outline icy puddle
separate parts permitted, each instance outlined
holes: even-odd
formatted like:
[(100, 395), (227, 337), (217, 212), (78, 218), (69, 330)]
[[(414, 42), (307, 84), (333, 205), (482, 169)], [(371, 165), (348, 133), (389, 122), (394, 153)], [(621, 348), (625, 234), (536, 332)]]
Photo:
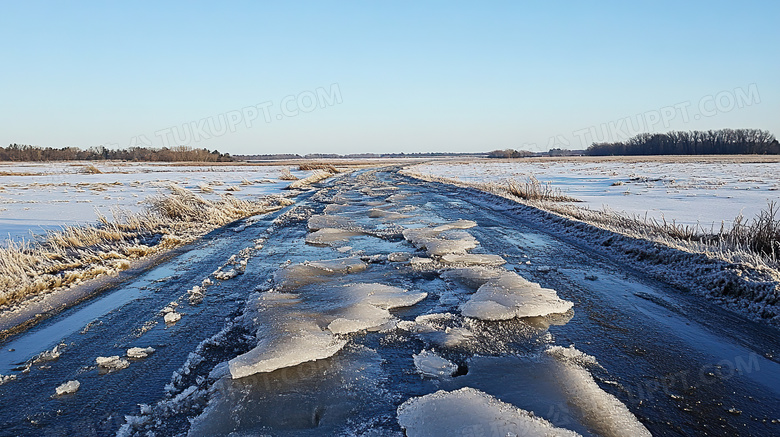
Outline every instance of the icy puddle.
[[(294, 255), (265, 281), (261, 281), (248, 301), (242, 317), (207, 344), (224, 350), (226, 359), (209, 368), (190, 386), (129, 421), (119, 434), (153, 431), (168, 418), (184, 413), (191, 424), (189, 435), (411, 435), (530, 435), (650, 435), (618, 399), (599, 388), (589, 371), (599, 363), (571, 347), (557, 347), (548, 326), (564, 324), (574, 315), (573, 303), (559, 298), (555, 290), (544, 288), (503, 267), (503, 257), (481, 251), (479, 240), (470, 232), (478, 224), (469, 220), (443, 220), (432, 204), (420, 206), (402, 188), (386, 185), (370, 171), (359, 175), (343, 177), (311, 197), (325, 209), (300, 214), (308, 233), (284, 249)], [(239, 336), (241, 347), (226, 340)], [(182, 376), (195, 370), (185, 365)]]

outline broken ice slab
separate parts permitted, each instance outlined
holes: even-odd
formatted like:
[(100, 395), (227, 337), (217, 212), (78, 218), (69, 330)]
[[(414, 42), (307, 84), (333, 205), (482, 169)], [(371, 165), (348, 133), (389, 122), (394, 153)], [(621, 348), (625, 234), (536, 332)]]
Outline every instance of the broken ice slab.
[(463, 315), (483, 320), (506, 320), (518, 317), (527, 317), (544, 316), (549, 314), (564, 313), (573, 307), (573, 303), (559, 298), (554, 290), (543, 288), (538, 284), (526, 280), (513, 272), (506, 272), (499, 277), (491, 280), (481, 286), (468, 302), (464, 303), (460, 308)]

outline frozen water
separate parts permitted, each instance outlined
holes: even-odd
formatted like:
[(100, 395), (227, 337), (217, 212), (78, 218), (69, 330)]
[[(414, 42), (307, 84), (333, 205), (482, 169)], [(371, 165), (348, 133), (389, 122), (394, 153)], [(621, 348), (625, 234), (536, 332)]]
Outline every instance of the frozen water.
[(164, 316), (164, 320), (166, 324), (174, 324), (180, 320), (182, 316), (181, 314), (174, 311), (170, 311), (172, 312), (166, 312)]
[(497, 255), (487, 254), (465, 254), (449, 253), (442, 256), (442, 262), (449, 264), (453, 264), (475, 266), (492, 266), (496, 267), (505, 264), (506, 262), (503, 258)]
[[(38, 234), (45, 230), (57, 229), (64, 225), (71, 225), (93, 223), (97, 221), (96, 210), (110, 218), (115, 207), (135, 212), (143, 207), (145, 198), (152, 194), (157, 194), (171, 183), (196, 191), (205, 198), (213, 200), (226, 193), (229, 187), (241, 184), (245, 180), (251, 183), (240, 186), (242, 191), (228, 192), (239, 199), (252, 199), (261, 195), (281, 193), (287, 182), (278, 180), (280, 166), (176, 166), (154, 163), (133, 163), (103, 162), (93, 163), (103, 174), (82, 174), (86, 162), (63, 162), (59, 163), (0, 163), (0, 170), (12, 175), (0, 175), (0, 235), (17, 240), (21, 238), (29, 239), (31, 231)], [(312, 172), (295, 170), (294, 174), (303, 178)], [(208, 188), (202, 191), (201, 186)]]
[(780, 200), (780, 163), (704, 162), (705, 156), (698, 162), (673, 162), (660, 158), (656, 161), (636, 162), (532, 161), (422, 164), (412, 167), (412, 171), (430, 175), (457, 179), (468, 182), (498, 182), (508, 179), (524, 180), (533, 175), (583, 202), (590, 208), (597, 209), (606, 208), (642, 217), (646, 214), (650, 217), (690, 225), (700, 224), (707, 230), (714, 224), (716, 232), (722, 221), (728, 226), (738, 214), (742, 213), (748, 219), (752, 218), (772, 200)]
[(303, 320), (288, 320), (285, 326), (277, 331), (269, 332), (258, 332), (259, 341), (257, 346), (248, 352), (230, 360), (229, 365), (230, 374), (233, 379), (241, 378), (258, 373), (271, 372), (278, 369), (297, 365), (306, 362), (327, 358), (337, 353), (346, 344), (347, 340), (337, 338), (331, 332), (321, 330), (314, 322)]
[(151, 347), (142, 348), (138, 347), (132, 347), (127, 350), (127, 357), (137, 359), (142, 359), (155, 352), (155, 349)]
[(461, 306), (461, 310), (464, 316), (485, 320), (505, 320), (517, 317), (526, 317), (543, 316), (555, 313), (564, 313), (573, 307), (573, 303), (558, 298), (554, 290), (542, 288), (538, 284), (527, 281), (515, 273), (508, 272), (503, 274), (498, 278), (489, 281), (480, 287), (470, 300)]
[(351, 257), (328, 260), (314, 261), (307, 261), (303, 263), (290, 265), (283, 268), (274, 273), (274, 281), (277, 285), (277, 288), (285, 290), (295, 289), (307, 284), (322, 282), (327, 280), (329, 276), (349, 274), (360, 272), (366, 269), (367, 264), (362, 261), (359, 258)]
[(423, 350), (418, 354), (413, 355), (414, 364), (418, 371), (420, 373), (424, 376), (439, 378), (450, 377), (457, 371), (458, 367), (457, 365), (446, 359), (441, 357), (434, 353), (426, 350)]
[(77, 380), (71, 380), (56, 387), (55, 392), (56, 396), (62, 396), (62, 395), (75, 393), (80, 387), (80, 382)]
[(378, 327), (392, 320), (392, 316), (388, 310), (366, 303), (358, 303), (340, 311), (340, 316), (334, 320), (328, 325), (328, 329), (335, 334), (347, 334)]
[(607, 437), (629, 436), (651, 436), (651, 434), (628, 409), (628, 408), (615, 397), (600, 388), (588, 370), (579, 364), (583, 362), (592, 363), (596, 360), (572, 348), (553, 347), (548, 350), (548, 354), (556, 359), (558, 366), (557, 370), (560, 384), (568, 397), (568, 403), (577, 409), (586, 424), (600, 435)]
[(551, 436), (579, 436), (575, 432), (556, 427), (547, 421), (535, 416), (531, 413), (501, 401), (477, 389), (467, 387), (449, 392), (441, 390), (431, 394), (407, 400), (397, 410), (398, 421), (408, 437), (425, 436), (437, 436), (472, 435), (489, 436), (528, 435)]
[(311, 233), (306, 236), (305, 241), (307, 244), (328, 246), (338, 242), (345, 241), (353, 237), (363, 235), (363, 232), (354, 231), (335, 228), (323, 228)]
[(113, 356), (107, 357), (96, 357), (96, 363), (99, 367), (109, 371), (121, 370), (129, 367), (129, 362), (122, 358), (117, 355)]
[(307, 223), (309, 230), (314, 231), (326, 228), (332, 228), (348, 230), (353, 229), (357, 226), (352, 220), (345, 216), (329, 215), (314, 215), (310, 217)]
[(441, 277), (444, 279), (451, 280), (458, 282), (471, 289), (477, 289), (489, 280), (498, 278), (505, 270), (494, 269), (478, 266), (474, 266), (472, 267), (455, 268), (441, 272)]
[(427, 297), (427, 293), (423, 292), (410, 292), (398, 287), (375, 283), (359, 283), (345, 286), (344, 289), (347, 295), (356, 300), (370, 304), (383, 309), (389, 309), (414, 305)]

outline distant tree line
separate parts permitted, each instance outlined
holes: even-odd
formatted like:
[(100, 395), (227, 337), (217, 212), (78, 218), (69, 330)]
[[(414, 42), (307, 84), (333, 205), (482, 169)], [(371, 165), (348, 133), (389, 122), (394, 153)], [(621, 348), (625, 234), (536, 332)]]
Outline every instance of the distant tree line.
[(343, 154), (326, 154), (322, 153), (299, 155), (301, 154), (263, 154), (241, 155), (233, 155), (234, 159), (246, 161), (273, 160), (314, 159), (359, 159), (382, 158), (418, 158), (460, 156), (479, 157), (483, 157), (488, 156), (484, 153), (466, 153), (444, 152), (428, 152), (406, 153), (401, 152), (397, 153), (365, 153)]
[(780, 145), (774, 135), (765, 130), (753, 129), (724, 129), (704, 131), (674, 131), (663, 134), (657, 134), (645, 133), (637, 135), (624, 142), (604, 143), (595, 143), (587, 148), (587, 154), (594, 156), (621, 155), (682, 155), (741, 154), (780, 154)]
[(0, 161), (32, 161), (111, 160), (154, 162), (169, 162), (184, 161), (207, 162), (230, 162), (234, 159), (227, 153), (221, 153), (217, 150), (210, 151), (206, 149), (195, 149), (183, 146), (156, 148), (132, 147), (125, 149), (108, 149), (102, 146), (81, 149), (77, 147), (54, 148), (15, 144), (11, 144), (7, 147), (0, 147)]

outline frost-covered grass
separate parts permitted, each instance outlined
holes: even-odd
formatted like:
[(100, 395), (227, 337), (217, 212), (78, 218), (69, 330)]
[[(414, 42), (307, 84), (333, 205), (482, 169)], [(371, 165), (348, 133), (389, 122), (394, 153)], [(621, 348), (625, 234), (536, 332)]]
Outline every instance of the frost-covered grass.
[(240, 199), (250, 199), (263, 195), (280, 193), (290, 183), (278, 179), (281, 168), (288, 168), (298, 178), (307, 178), (313, 171), (300, 171), (290, 165), (188, 165), (153, 163), (95, 162), (60, 162), (56, 163), (0, 163), (0, 239), (17, 241), (30, 238), (30, 234), (41, 235), (47, 230), (55, 230), (64, 225), (96, 224), (96, 211), (107, 216), (116, 208), (137, 212), (143, 209), (147, 196), (165, 191), (171, 183), (200, 193), (205, 199), (217, 201), (222, 194), (228, 193)]
[[(714, 255), (729, 261), (749, 259), (753, 262), (777, 268), (780, 254), (780, 222), (777, 216), (778, 190), (780, 186), (780, 162), (741, 162), (739, 157), (699, 159), (681, 157), (640, 160), (588, 159), (556, 161), (528, 161), (457, 163), (437, 163), (417, 165), (406, 171), (410, 175), (425, 179), (471, 187), (499, 195), (634, 237), (660, 241), (672, 246)], [(554, 182), (541, 183), (534, 174), (539, 175)], [(574, 198), (585, 200), (580, 205), (572, 205)], [(516, 178), (528, 178), (528, 182), (517, 182)]]
[(216, 228), (242, 218), (275, 210), (293, 202), (280, 195), (270, 195), (254, 200), (239, 199), (234, 196), (223, 195), (216, 199), (207, 199), (172, 183), (169, 187), (169, 194), (152, 197), (144, 209), (136, 212), (117, 211), (111, 220), (101, 215), (97, 224), (82, 226), (66, 226), (58, 230), (52, 230), (33, 241), (9, 241), (6, 247), (0, 249), (0, 307), (7, 306), (49, 290), (71, 286), (98, 276), (116, 273), (131, 267), (131, 261), (188, 243)]

